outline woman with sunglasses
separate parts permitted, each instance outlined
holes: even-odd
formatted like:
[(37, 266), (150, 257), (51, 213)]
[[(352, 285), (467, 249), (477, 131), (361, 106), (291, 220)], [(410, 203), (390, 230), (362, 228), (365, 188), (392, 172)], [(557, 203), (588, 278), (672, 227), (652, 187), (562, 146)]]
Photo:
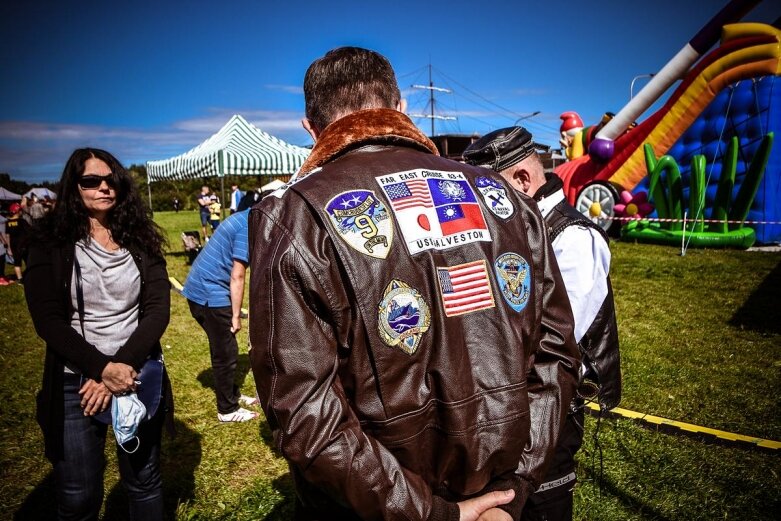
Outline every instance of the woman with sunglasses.
[[(103, 499), (104, 450), (107, 426), (93, 417), (109, 407), (113, 396), (136, 390), (137, 372), (147, 359), (160, 353), (160, 339), (169, 321), (170, 288), (162, 251), (164, 240), (160, 229), (153, 223), (130, 175), (109, 152), (85, 147), (74, 151), (66, 164), (60, 182), (57, 206), (41, 223), (36, 244), (30, 247), (25, 280), (25, 292), (34, 327), (47, 346), (42, 389), (37, 398), (37, 419), (43, 431), (46, 456), (53, 463), (59, 519), (97, 519)], [(139, 448), (131, 454), (117, 447), (119, 473), (130, 500), (130, 519), (143, 520), (163, 519), (163, 505), (159, 458), (164, 411), (173, 412), (169, 381), (164, 375), (163, 399), (154, 417), (141, 423), (138, 429)]]

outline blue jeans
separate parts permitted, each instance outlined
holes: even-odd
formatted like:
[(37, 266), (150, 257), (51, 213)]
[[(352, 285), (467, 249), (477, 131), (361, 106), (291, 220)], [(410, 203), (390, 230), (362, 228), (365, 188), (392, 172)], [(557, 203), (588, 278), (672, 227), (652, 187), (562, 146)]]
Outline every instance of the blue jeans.
[[(58, 520), (93, 520), (98, 518), (104, 492), (103, 477), (106, 462), (104, 452), (108, 426), (84, 415), (80, 403), (81, 397), (78, 393), (81, 379), (79, 375), (66, 374), (64, 386), (64, 458), (54, 464), (54, 472), (58, 509)], [(159, 462), (164, 407), (159, 407), (155, 417), (141, 424), (138, 431), (140, 446), (136, 452), (130, 455), (117, 445), (117, 457), (121, 481), (130, 499), (130, 520), (163, 520), (163, 504), (162, 483)]]

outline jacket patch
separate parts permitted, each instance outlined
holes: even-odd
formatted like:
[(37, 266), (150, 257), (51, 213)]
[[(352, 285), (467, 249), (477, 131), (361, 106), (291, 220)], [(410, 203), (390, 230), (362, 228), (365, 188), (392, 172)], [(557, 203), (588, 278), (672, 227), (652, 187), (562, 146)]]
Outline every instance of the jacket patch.
[(485, 203), (487, 207), (493, 214), (502, 219), (508, 219), (514, 214), (514, 207), (512, 203), (508, 198), (506, 188), (499, 182), (489, 177), (481, 176), (476, 178), (475, 183), (478, 190), (482, 195)]
[(393, 224), (389, 213), (384, 205), (371, 190), (355, 190), (340, 193), (328, 202), (325, 209), (333, 226), (344, 241), (357, 251), (373, 257), (382, 259), (386, 258), (390, 250), (393, 236)]
[(418, 347), (423, 334), (430, 328), (430, 313), (429, 308), (420, 292), (401, 281), (394, 279), (386, 287), (383, 298), (378, 307), (378, 331), (383, 342), (392, 347), (398, 347), (408, 354), (414, 354)]
[(476, 261), (451, 267), (437, 267), (438, 280), (446, 317), (455, 316), (495, 307), (494, 298), (488, 274), (486, 261)]
[(417, 169), (378, 177), (376, 179), (389, 201), (410, 254), (432, 249), (442, 250), (461, 245), (481, 241), (489, 242), (492, 240), (475, 193), (462, 172), (448, 172)]
[(494, 265), (500, 289), (503, 296), (512, 309), (518, 312), (522, 311), (526, 306), (528, 302), (531, 290), (531, 269), (528, 263), (523, 257), (515, 253), (509, 252), (501, 255), (496, 259)]

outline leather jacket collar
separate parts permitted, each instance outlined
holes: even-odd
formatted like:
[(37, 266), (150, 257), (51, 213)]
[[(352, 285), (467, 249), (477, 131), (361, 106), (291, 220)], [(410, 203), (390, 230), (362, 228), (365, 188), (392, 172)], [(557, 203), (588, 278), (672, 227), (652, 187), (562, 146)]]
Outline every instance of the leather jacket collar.
[(394, 109), (381, 108), (377, 109), (365, 109), (350, 114), (333, 122), (325, 128), (318, 138), (310, 155), (301, 167), (298, 178), (302, 178), (313, 170), (327, 163), (346, 152), (365, 145), (378, 144), (397, 145), (402, 144), (422, 149), (435, 155), (439, 155), (436, 147), (412, 122), (406, 115)]

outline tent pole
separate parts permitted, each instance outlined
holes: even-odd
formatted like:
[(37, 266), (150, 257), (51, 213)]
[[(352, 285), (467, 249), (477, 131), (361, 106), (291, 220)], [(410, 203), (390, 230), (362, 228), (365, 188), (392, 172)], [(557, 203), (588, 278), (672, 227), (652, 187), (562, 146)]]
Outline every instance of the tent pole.
[(151, 189), (151, 185), (148, 175), (147, 178), (147, 184), (148, 192), (149, 206), (150, 212), (154, 213), (153, 211), (152, 204)]
[(225, 195), (224, 180), (224, 176), (220, 176), (221, 186), (221, 214), (220, 216), (222, 221), (222, 216), (225, 209)]

